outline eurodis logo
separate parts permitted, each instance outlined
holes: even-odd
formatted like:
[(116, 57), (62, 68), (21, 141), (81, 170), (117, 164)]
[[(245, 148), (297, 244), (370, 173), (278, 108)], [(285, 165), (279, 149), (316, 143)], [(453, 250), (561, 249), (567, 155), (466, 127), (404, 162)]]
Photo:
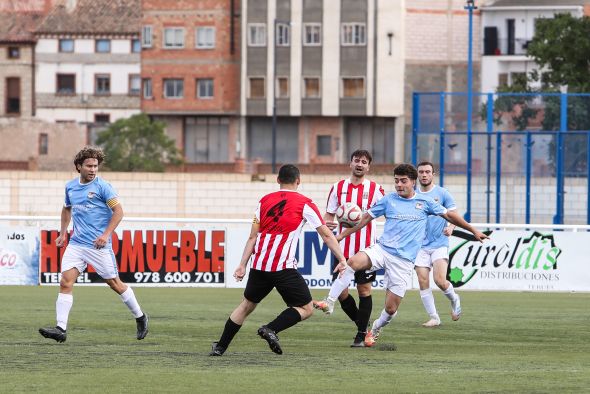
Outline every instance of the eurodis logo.
[[(495, 241), (492, 237), (483, 243), (469, 239), (459, 244), (449, 253), (449, 264), (446, 278), (456, 287), (461, 287), (476, 277), (488, 280), (519, 280), (551, 282), (559, 280), (559, 275), (556, 271), (558, 266), (558, 259), (563, 250), (555, 244), (554, 234), (543, 234), (535, 231), (529, 236), (516, 237), (509, 240), (503, 237)], [(485, 235), (490, 235), (492, 231), (485, 231)]]

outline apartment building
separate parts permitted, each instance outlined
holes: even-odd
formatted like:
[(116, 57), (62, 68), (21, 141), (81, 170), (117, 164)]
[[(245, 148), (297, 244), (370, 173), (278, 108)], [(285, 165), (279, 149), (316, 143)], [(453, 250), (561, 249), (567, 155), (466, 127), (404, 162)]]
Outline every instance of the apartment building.
[(139, 113), (141, 85), (140, 70), (140, 34), (141, 0), (63, 0), (54, 6), (36, 31), (37, 44), (35, 50), (36, 84), (36, 117), (51, 122), (73, 122), (90, 125), (102, 125)]
[(240, 115), (240, 0), (193, 0), (180, 2), (173, 0), (143, 0), (142, 5), (142, 102), (142, 110), (153, 118), (166, 124), (167, 134), (176, 140), (178, 146), (184, 153), (186, 165), (208, 163), (233, 163), (236, 157), (242, 156), (239, 133), (241, 120)]

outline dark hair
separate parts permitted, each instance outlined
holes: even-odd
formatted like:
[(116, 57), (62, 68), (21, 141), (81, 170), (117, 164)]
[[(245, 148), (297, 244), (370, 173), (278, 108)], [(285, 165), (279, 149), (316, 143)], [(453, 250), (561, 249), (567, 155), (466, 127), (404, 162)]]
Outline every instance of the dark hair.
[(368, 161), (370, 165), (372, 161), (372, 157), (369, 151), (360, 149), (357, 150), (356, 150), (351, 154), (350, 161), (352, 162), (355, 156), (356, 157), (360, 158), (365, 157)]
[(394, 168), (394, 175), (403, 176), (408, 176), (411, 180), (415, 180), (418, 178), (418, 174), (417, 170), (413, 165), (403, 163), (405, 164), (400, 164)]
[(105, 155), (103, 151), (99, 147), (86, 146), (80, 151), (76, 155), (74, 159), (74, 165), (79, 173), (78, 165), (82, 165), (86, 159), (92, 158), (93, 159), (97, 159), (99, 165), (104, 161)]
[(294, 165), (290, 164), (284, 164), (279, 170), (278, 179), (281, 184), (292, 184), (296, 182), (300, 177), (300, 172), (298, 168)]
[(427, 165), (431, 166), (433, 172), (434, 174), (434, 166), (432, 162), (427, 161), (423, 161), (419, 163), (416, 167), (417, 168), (421, 166), (427, 166)]

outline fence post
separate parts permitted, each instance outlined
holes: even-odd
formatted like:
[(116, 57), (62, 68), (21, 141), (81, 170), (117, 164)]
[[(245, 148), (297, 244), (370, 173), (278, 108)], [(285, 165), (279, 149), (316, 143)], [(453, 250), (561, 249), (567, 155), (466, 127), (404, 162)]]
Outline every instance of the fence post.
[(501, 194), (501, 169), (502, 147), (502, 132), (498, 131), (496, 135), (496, 196), (496, 220), (495, 218), (496, 223), (500, 223), (501, 215), (501, 202), (500, 198)]
[(560, 93), (560, 128), (557, 133), (556, 156), (556, 196), (557, 194), (556, 203), (556, 213), (553, 222), (555, 224), (563, 224), (564, 190), (563, 159), (563, 133), (567, 131), (567, 114), (568, 96), (564, 93)]
[(492, 148), (491, 143), (491, 138), (493, 131), (493, 113), (494, 106), (493, 93), (487, 93), (487, 130), (487, 147), (486, 149), (487, 153), (487, 157), (486, 192), (486, 222), (490, 224), (491, 194), (491, 152)]
[(525, 218), (525, 223), (530, 225), (530, 214), (531, 192), (531, 183), (532, 161), (532, 153), (531, 134), (529, 130), (526, 133), (526, 189)]
[(418, 135), (417, 135), (419, 128), (420, 98), (418, 93), (415, 92), (411, 95), (413, 96), (412, 115), (412, 149), (411, 156), (412, 164), (416, 165), (417, 163)]
[(444, 185), (444, 179), (445, 153), (445, 93), (441, 92), (439, 96), (439, 109), (440, 113), (439, 118), (439, 138), (440, 142), (439, 149), (439, 183), (442, 188)]

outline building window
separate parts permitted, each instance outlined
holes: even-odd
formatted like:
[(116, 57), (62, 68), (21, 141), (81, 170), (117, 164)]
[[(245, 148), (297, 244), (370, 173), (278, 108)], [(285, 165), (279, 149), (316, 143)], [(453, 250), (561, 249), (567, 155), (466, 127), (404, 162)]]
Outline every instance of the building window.
[(195, 33), (196, 35), (195, 40), (196, 44), (196, 48), (201, 49), (210, 49), (215, 47), (215, 27), (207, 26), (209, 27), (198, 27)]
[(508, 73), (500, 73), (498, 76), (498, 85), (501, 86), (508, 86)]
[(331, 146), (332, 144), (332, 136), (326, 135), (318, 135), (317, 138), (317, 155), (320, 156), (331, 156), (332, 152)]
[(95, 94), (98, 95), (109, 95), (110, 93), (110, 75), (108, 74), (96, 74), (95, 77)]
[(95, 52), (98, 53), (110, 53), (111, 51), (111, 40), (107, 39), (99, 39), (95, 40)]
[(249, 95), (248, 97), (253, 99), (258, 98), (265, 98), (265, 82), (264, 78), (259, 77), (249, 78)]
[(7, 57), (10, 59), (19, 59), (20, 57), (20, 47), (10, 46), (7, 49)]
[(130, 95), (137, 96), (140, 94), (141, 90), (141, 79), (140, 75), (136, 74), (130, 74), (129, 77), (129, 87), (128, 94)]
[(147, 78), (143, 79), (143, 87), (142, 85), (143, 93), (143, 98), (145, 99), (149, 99), (153, 98), (152, 87), (152, 79), (150, 78)]
[(304, 77), (304, 87), (303, 98), (321, 98), (320, 89), (320, 79), (317, 77)]
[(131, 42), (131, 52), (134, 53), (140, 53), (141, 51), (141, 43), (139, 39), (132, 39)]
[(148, 25), (147, 26), (143, 26), (142, 30), (141, 43), (142, 47), (147, 48), (151, 48), (153, 44), (153, 27)]
[(342, 45), (351, 45), (349, 46), (358, 45), (366, 45), (366, 28), (364, 23), (343, 23), (342, 26), (342, 38), (341, 36)]
[(304, 24), (303, 35), (303, 44), (306, 46), (317, 46), (321, 45), (321, 24)]
[(39, 136), (39, 144), (38, 151), (39, 155), (47, 155), (48, 153), (48, 134), (44, 133), (40, 133)]
[(276, 27), (276, 45), (279, 46), (289, 46), (290, 44), (290, 27), (288, 24), (282, 23), (278, 23)]
[(72, 95), (76, 93), (76, 78), (75, 74), (57, 74), (57, 86), (56, 93), (66, 95)]
[(74, 52), (74, 40), (72, 39), (60, 39), (59, 42), (59, 52), (69, 53)]
[(110, 114), (98, 114), (98, 113), (94, 115), (94, 123), (103, 124), (111, 123), (110, 122)]
[(213, 79), (197, 79), (197, 97), (200, 98), (213, 98), (214, 96), (214, 83)]
[(10, 77), (6, 79), (6, 95), (5, 110), (6, 114), (11, 115), (19, 115), (21, 111), (21, 102), (20, 98), (21, 94), (20, 78), (16, 77)]
[(342, 98), (364, 98), (365, 94), (364, 83), (364, 78), (342, 78)]
[(266, 46), (266, 25), (262, 24), (248, 24), (248, 46)]
[(278, 77), (276, 83), (276, 91), (275, 96), (278, 98), (289, 98), (289, 79), (286, 77)]
[(164, 48), (171, 49), (176, 49), (184, 47), (184, 28), (164, 28)]
[(164, 79), (164, 98), (183, 98), (184, 92), (183, 79)]

